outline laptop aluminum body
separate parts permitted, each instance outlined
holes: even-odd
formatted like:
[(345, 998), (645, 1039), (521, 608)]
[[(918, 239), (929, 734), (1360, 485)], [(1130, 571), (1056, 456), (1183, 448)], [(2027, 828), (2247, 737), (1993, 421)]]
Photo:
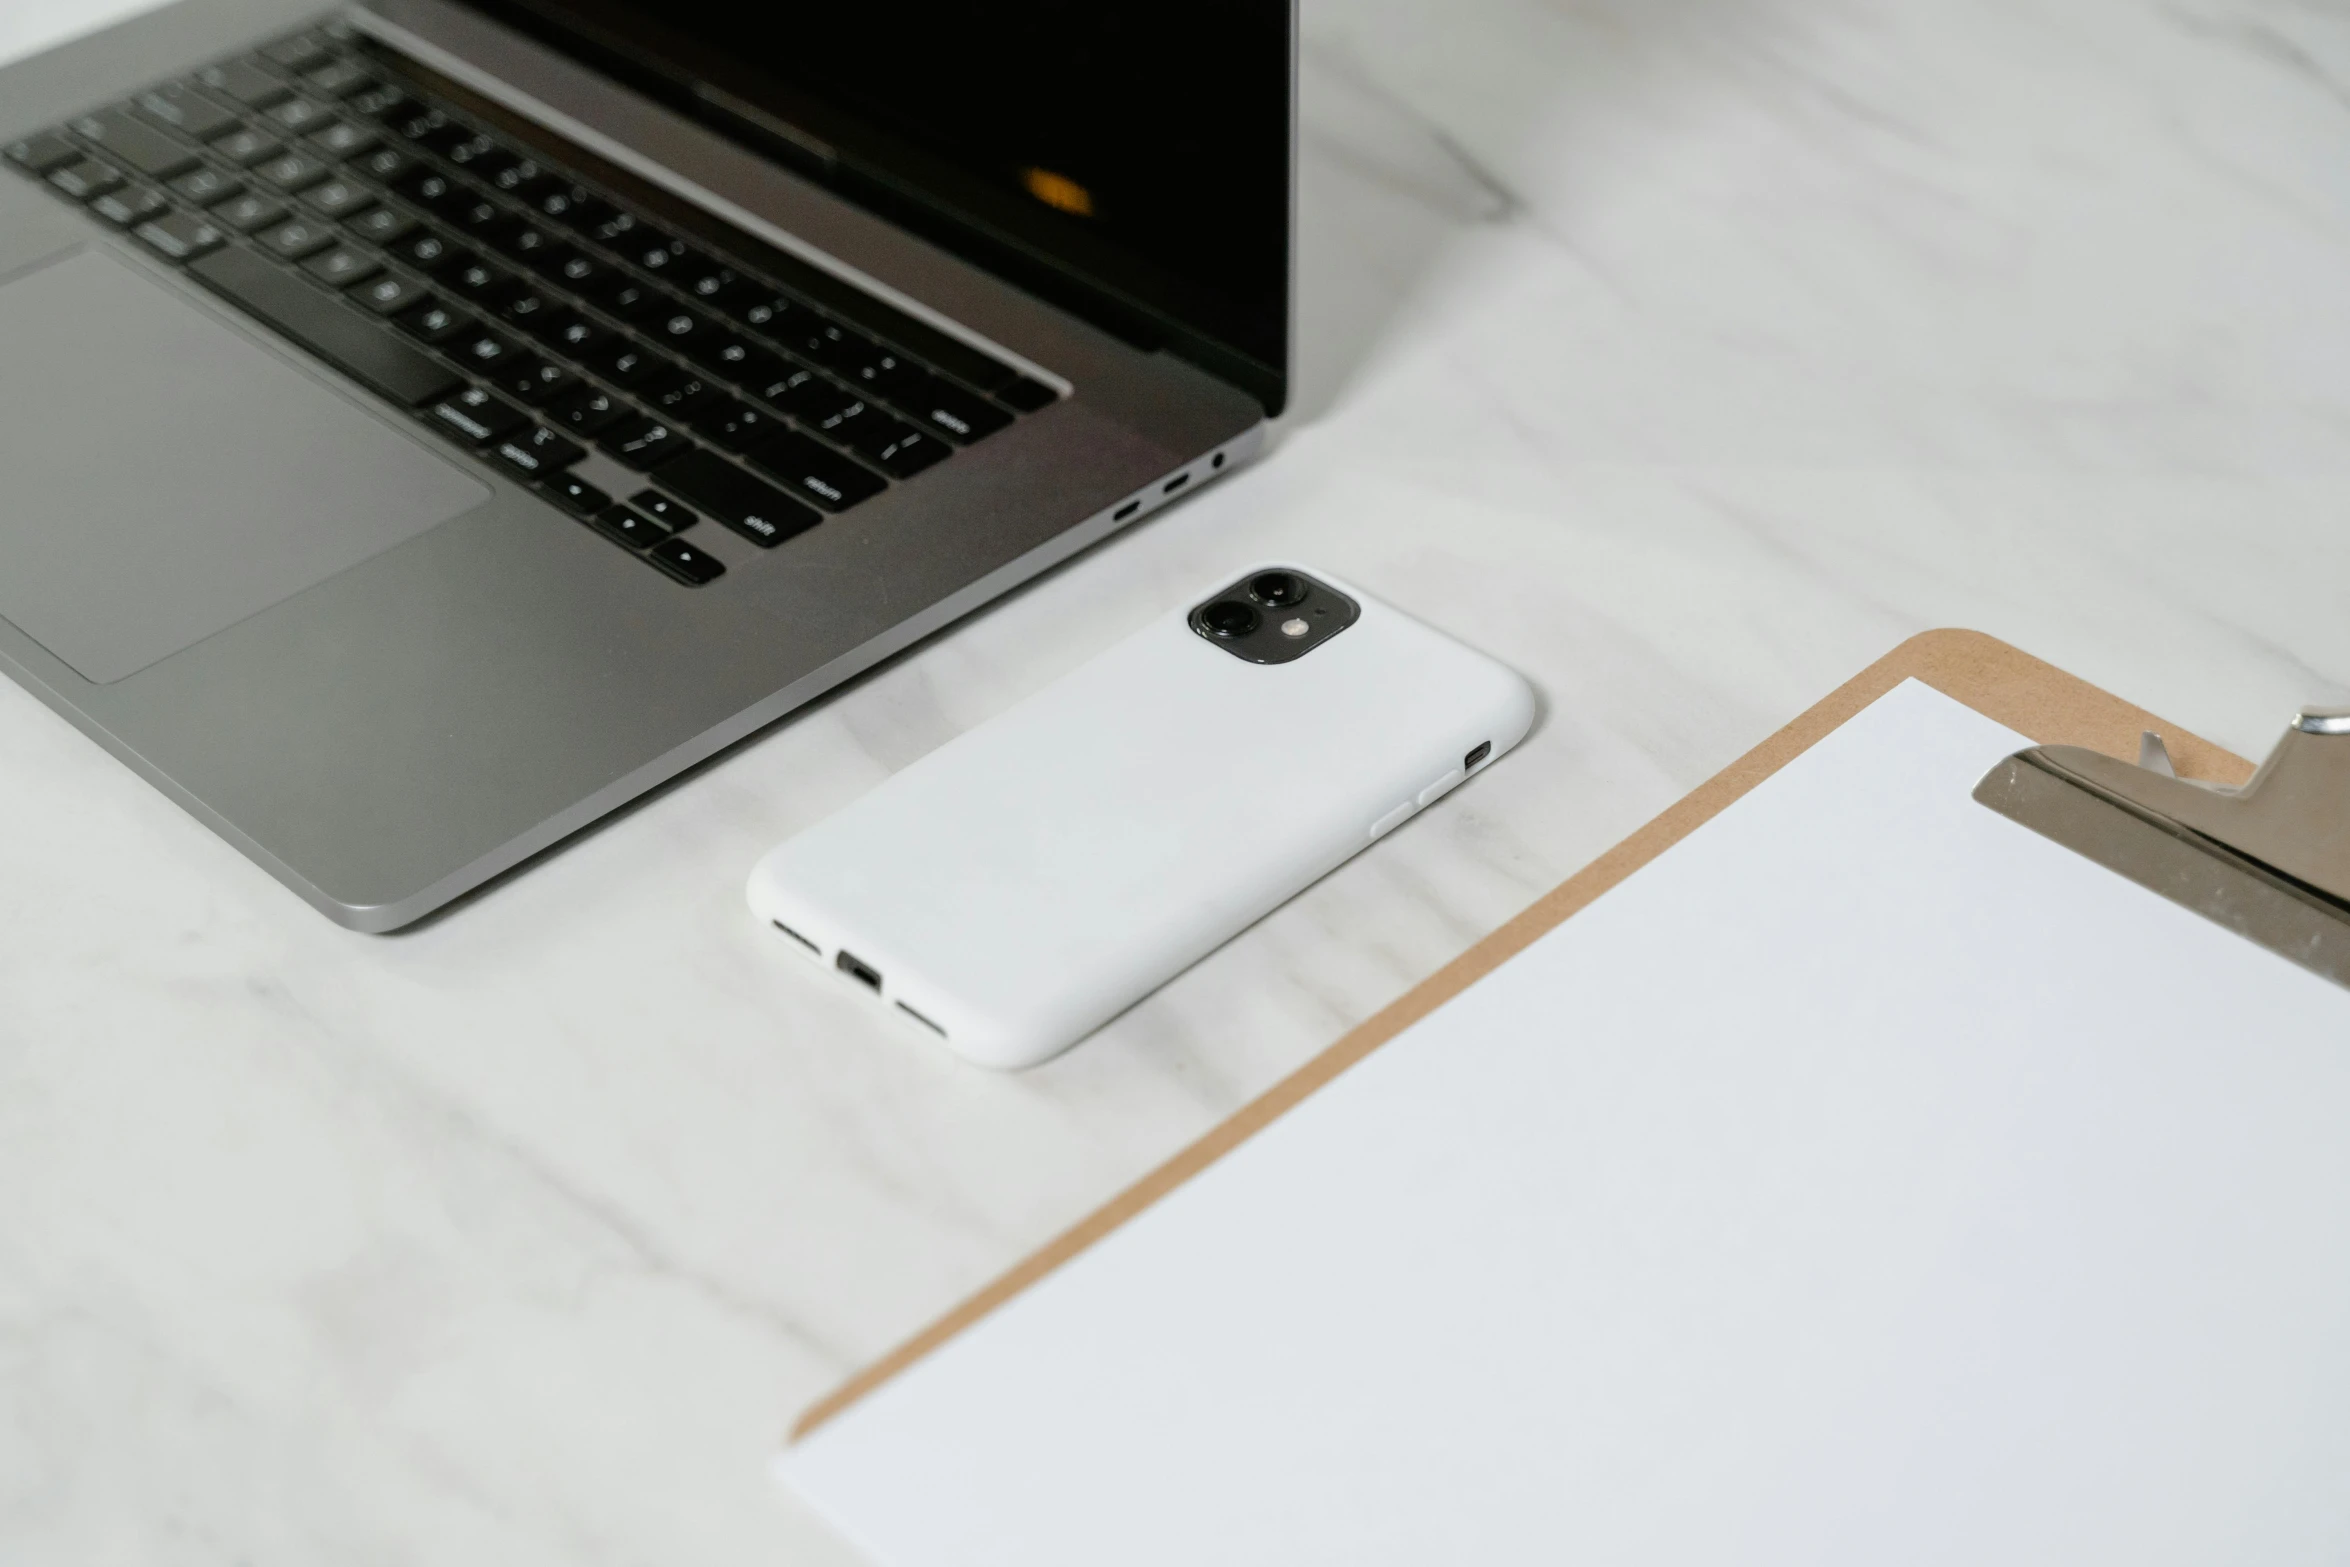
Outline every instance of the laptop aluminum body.
[[(449, 444), (406, 409), (241, 312), (134, 238), (25, 178), (0, 178), (0, 667), (322, 912), (362, 932), (410, 923), (1254, 453), (1268, 401), (1174, 353), (1139, 346), (802, 176), (715, 125), (620, 83), (568, 52), (445, 0), (391, 0), (323, 15), (307, 0), (181, 0), (0, 71), (0, 146), (332, 15), (380, 47), (1014, 368), (1057, 397), (1011, 426), (772, 549), (708, 523), (684, 536), (725, 572), (699, 588), (665, 578), (498, 465)], [(592, 454), (581, 471), (609, 486), (629, 479)]]

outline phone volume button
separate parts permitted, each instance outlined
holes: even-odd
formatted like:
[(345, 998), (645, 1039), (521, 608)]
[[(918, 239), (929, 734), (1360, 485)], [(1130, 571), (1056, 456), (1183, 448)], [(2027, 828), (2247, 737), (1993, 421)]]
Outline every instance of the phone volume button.
[(1368, 835), (1370, 839), (1376, 840), (1409, 818), (1417, 808), (1415, 802), (1407, 800), (1384, 814), (1371, 824)]

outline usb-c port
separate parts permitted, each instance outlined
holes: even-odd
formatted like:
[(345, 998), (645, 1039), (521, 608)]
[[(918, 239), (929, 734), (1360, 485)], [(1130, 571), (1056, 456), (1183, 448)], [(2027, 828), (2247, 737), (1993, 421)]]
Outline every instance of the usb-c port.
[(878, 992), (883, 988), (880, 972), (856, 957), (843, 948), (836, 956), (836, 968)]
[(1162, 488), (1164, 494), (1172, 494), (1188, 482), (1190, 476), (1187, 472), (1178, 475), (1166, 482)]
[(1472, 770), (1491, 754), (1493, 747), (1490, 741), (1480, 743), (1469, 751), (1464, 757), (1462, 766), (1464, 772)]
[(1113, 514), (1113, 520), (1122, 521), (1134, 515), (1142, 503), (1139, 498), (1130, 501), (1117, 509)]

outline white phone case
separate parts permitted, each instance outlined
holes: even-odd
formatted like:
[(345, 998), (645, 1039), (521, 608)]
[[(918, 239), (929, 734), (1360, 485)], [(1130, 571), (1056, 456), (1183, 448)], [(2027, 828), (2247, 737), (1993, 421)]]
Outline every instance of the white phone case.
[[(973, 1061), (1000, 1068), (1032, 1065), (1060, 1052), (1514, 746), (1533, 722), (1534, 695), (1517, 673), (1323, 572), (1277, 562), (1229, 578), (1015, 707), (962, 735), (763, 857), (748, 881), (750, 908), (780, 929), (778, 944), (812, 958)], [(1272, 570), (1299, 572), (1356, 600), (1359, 618), (1291, 663), (1248, 663), (1192, 629), (1190, 611), (1229, 585)]]

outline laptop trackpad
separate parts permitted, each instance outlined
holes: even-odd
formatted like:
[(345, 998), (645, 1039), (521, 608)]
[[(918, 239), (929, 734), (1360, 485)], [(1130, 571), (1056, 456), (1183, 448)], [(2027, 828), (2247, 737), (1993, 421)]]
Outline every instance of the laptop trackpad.
[(113, 682), (483, 502), (491, 490), (409, 437), (101, 250), (80, 250), (0, 286), (0, 613), (91, 683)]

